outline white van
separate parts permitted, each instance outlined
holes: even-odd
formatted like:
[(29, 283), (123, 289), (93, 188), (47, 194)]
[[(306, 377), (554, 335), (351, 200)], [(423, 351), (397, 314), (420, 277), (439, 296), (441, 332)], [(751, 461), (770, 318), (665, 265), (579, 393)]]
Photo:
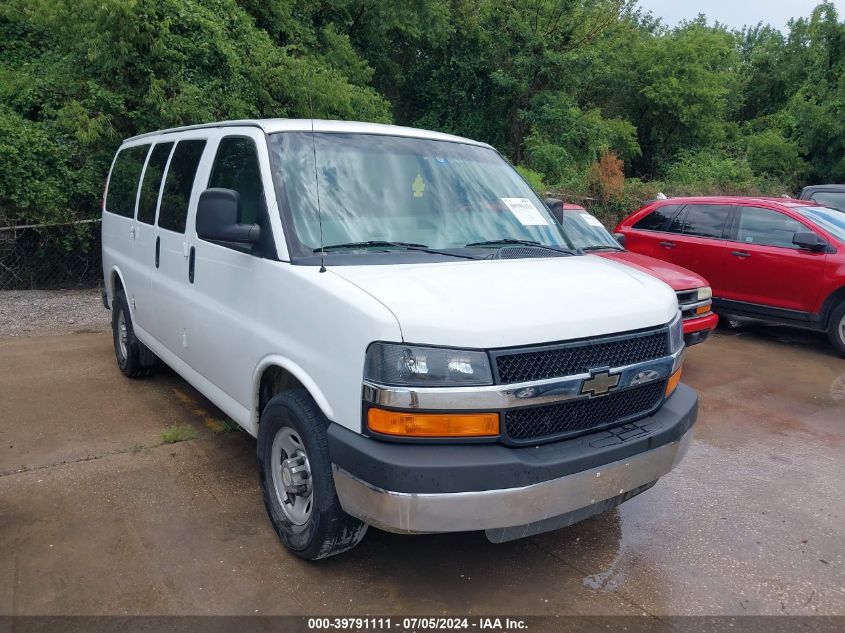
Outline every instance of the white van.
[(104, 301), (111, 308), (115, 350), (120, 371), (132, 377), (151, 373), (159, 361), (166, 363), (257, 439), (260, 485), (269, 517), (285, 545), (302, 558), (315, 559), (345, 551), (360, 542), (368, 525), (395, 532), (424, 533), (483, 530), (495, 543), (556, 529), (615, 506), (649, 488), (683, 457), (697, 416), (697, 395), (679, 382), (684, 351), (681, 321), (674, 292), (662, 282), (628, 267), (576, 251), (543, 202), (501, 156), (487, 144), (429, 131), (374, 124), (302, 120), (257, 120), (198, 125), (137, 136), (123, 142), (112, 164), (102, 210)]

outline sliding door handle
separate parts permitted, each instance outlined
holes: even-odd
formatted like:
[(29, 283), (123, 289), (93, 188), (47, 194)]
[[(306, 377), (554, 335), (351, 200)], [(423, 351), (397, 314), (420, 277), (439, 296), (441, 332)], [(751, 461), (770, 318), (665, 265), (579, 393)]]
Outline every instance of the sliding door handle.
[(160, 263), (160, 236), (157, 235), (155, 245), (155, 267), (159, 269)]
[(189, 253), (189, 267), (188, 272), (189, 282), (192, 283), (194, 282), (195, 272), (195, 247), (191, 245)]

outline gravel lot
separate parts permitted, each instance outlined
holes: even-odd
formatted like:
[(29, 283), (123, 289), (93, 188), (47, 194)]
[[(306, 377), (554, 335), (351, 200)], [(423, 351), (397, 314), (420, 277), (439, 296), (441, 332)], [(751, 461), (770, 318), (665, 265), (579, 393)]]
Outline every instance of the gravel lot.
[(97, 332), (108, 329), (110, 325), (110, 312), (103, 307), (99, 289), (50, 291), (38, 290), (16, 291), (0, 291), (0, 338), (81, 332)]

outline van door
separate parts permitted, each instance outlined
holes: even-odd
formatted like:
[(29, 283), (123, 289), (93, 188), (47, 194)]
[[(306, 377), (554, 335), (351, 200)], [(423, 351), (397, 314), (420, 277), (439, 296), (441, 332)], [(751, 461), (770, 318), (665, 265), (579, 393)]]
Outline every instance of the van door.
[(139, 285), (139, 272), (133, 263), (134, 221), (139, 184), (147, 153), (151, 145), (147, 143), (122, 148), (116, 156), (109, 177), (103, 206), (102, 231), (104, 278), (108, 283), (112, 267), (117, 269), (121, 274), (132, 317), (134, 322), (133, 296)]
[(252, 400), (252, 386), (250, 378), (264, 350), (258, 349), (256, 332), (261, 331), (256, 319), (264, 293), (274, 290), (262, 286), (263, 274), (271, 259), (277, 258), (269, 220), (266, 192), (273, 192), (264, 136), (259, 130), (242, 129), (223, 136), (216, 147), (206, 188), (223, 188), (235, 190), (240, 194), (241, 212), (238, 223), (259, 224), (262, 230), (261, 242), (251, 249), (248, 245), (211, 242), (199, 238), (196, 234), (195, 215), (189, 231), (196, 248), (195, 268), (191, 295), (189, 333), (191, 366), (238, 405), (234, 418), (248, 421)]
[(171, 352), (183, 360), (187, 358), (187, 349), (189, 342), (185, 328), (185, 301), (188, 288), (191, 244), (185, 232), (190, 205), (196, 205), (195, 179), (207, 142), (206, 138), (188, 138), (179, 138), (172, 152), (161, 192), (155, 232), (159, 256), (157, 268), (153, 271), (151, 288), (154, 316), (153, 337)]
[(139, 278), (138, 284), (134, 291), (134, 326), (137, 334), (139, 329), (142, 340), (145, 333), (151, 335), (154, 330), (154, 314), (151, 285), (153, 273), (158, 266), (160, 241), (155, 224), (161, 190), (168, 161), (175, 142), (160, 142), (155, 144), (149, 154), (142, 178), (139, 196), (135, 227), (135, 236), (133, 250), (134, 267), (138, 270)]

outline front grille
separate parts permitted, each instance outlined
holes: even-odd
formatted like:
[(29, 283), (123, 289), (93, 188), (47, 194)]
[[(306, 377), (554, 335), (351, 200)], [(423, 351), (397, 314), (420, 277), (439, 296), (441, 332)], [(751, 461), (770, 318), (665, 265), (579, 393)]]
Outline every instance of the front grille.
[(597, 397), (569, 401), (556, 404), (529, 408), (508, 410), (505, 415), (505, 424), (508, 437), (516, 443), (556, 438), (573, 435), (628, 421), (647, 414), (659, 404), (665, 391), (666, 381), (662, 380)]
[(504, 384), (525, 382), (586, 373), (593, 369), (605, 367), (614, 368), (655, 359), (669, 355), (667, 330), (661, 329), (657, 331), (643, 334), (633, 334), (627, 337), (563, 344), (557, 347), (549, 347), (533, 351), (495, 353), (498, 375), (498, 382)]
[(698, 292), (697, 288), (692, 290), (678, 291), (676, 294), (679, 305), (683, 305), (689, 303), (693, 303), (698, 301)]

